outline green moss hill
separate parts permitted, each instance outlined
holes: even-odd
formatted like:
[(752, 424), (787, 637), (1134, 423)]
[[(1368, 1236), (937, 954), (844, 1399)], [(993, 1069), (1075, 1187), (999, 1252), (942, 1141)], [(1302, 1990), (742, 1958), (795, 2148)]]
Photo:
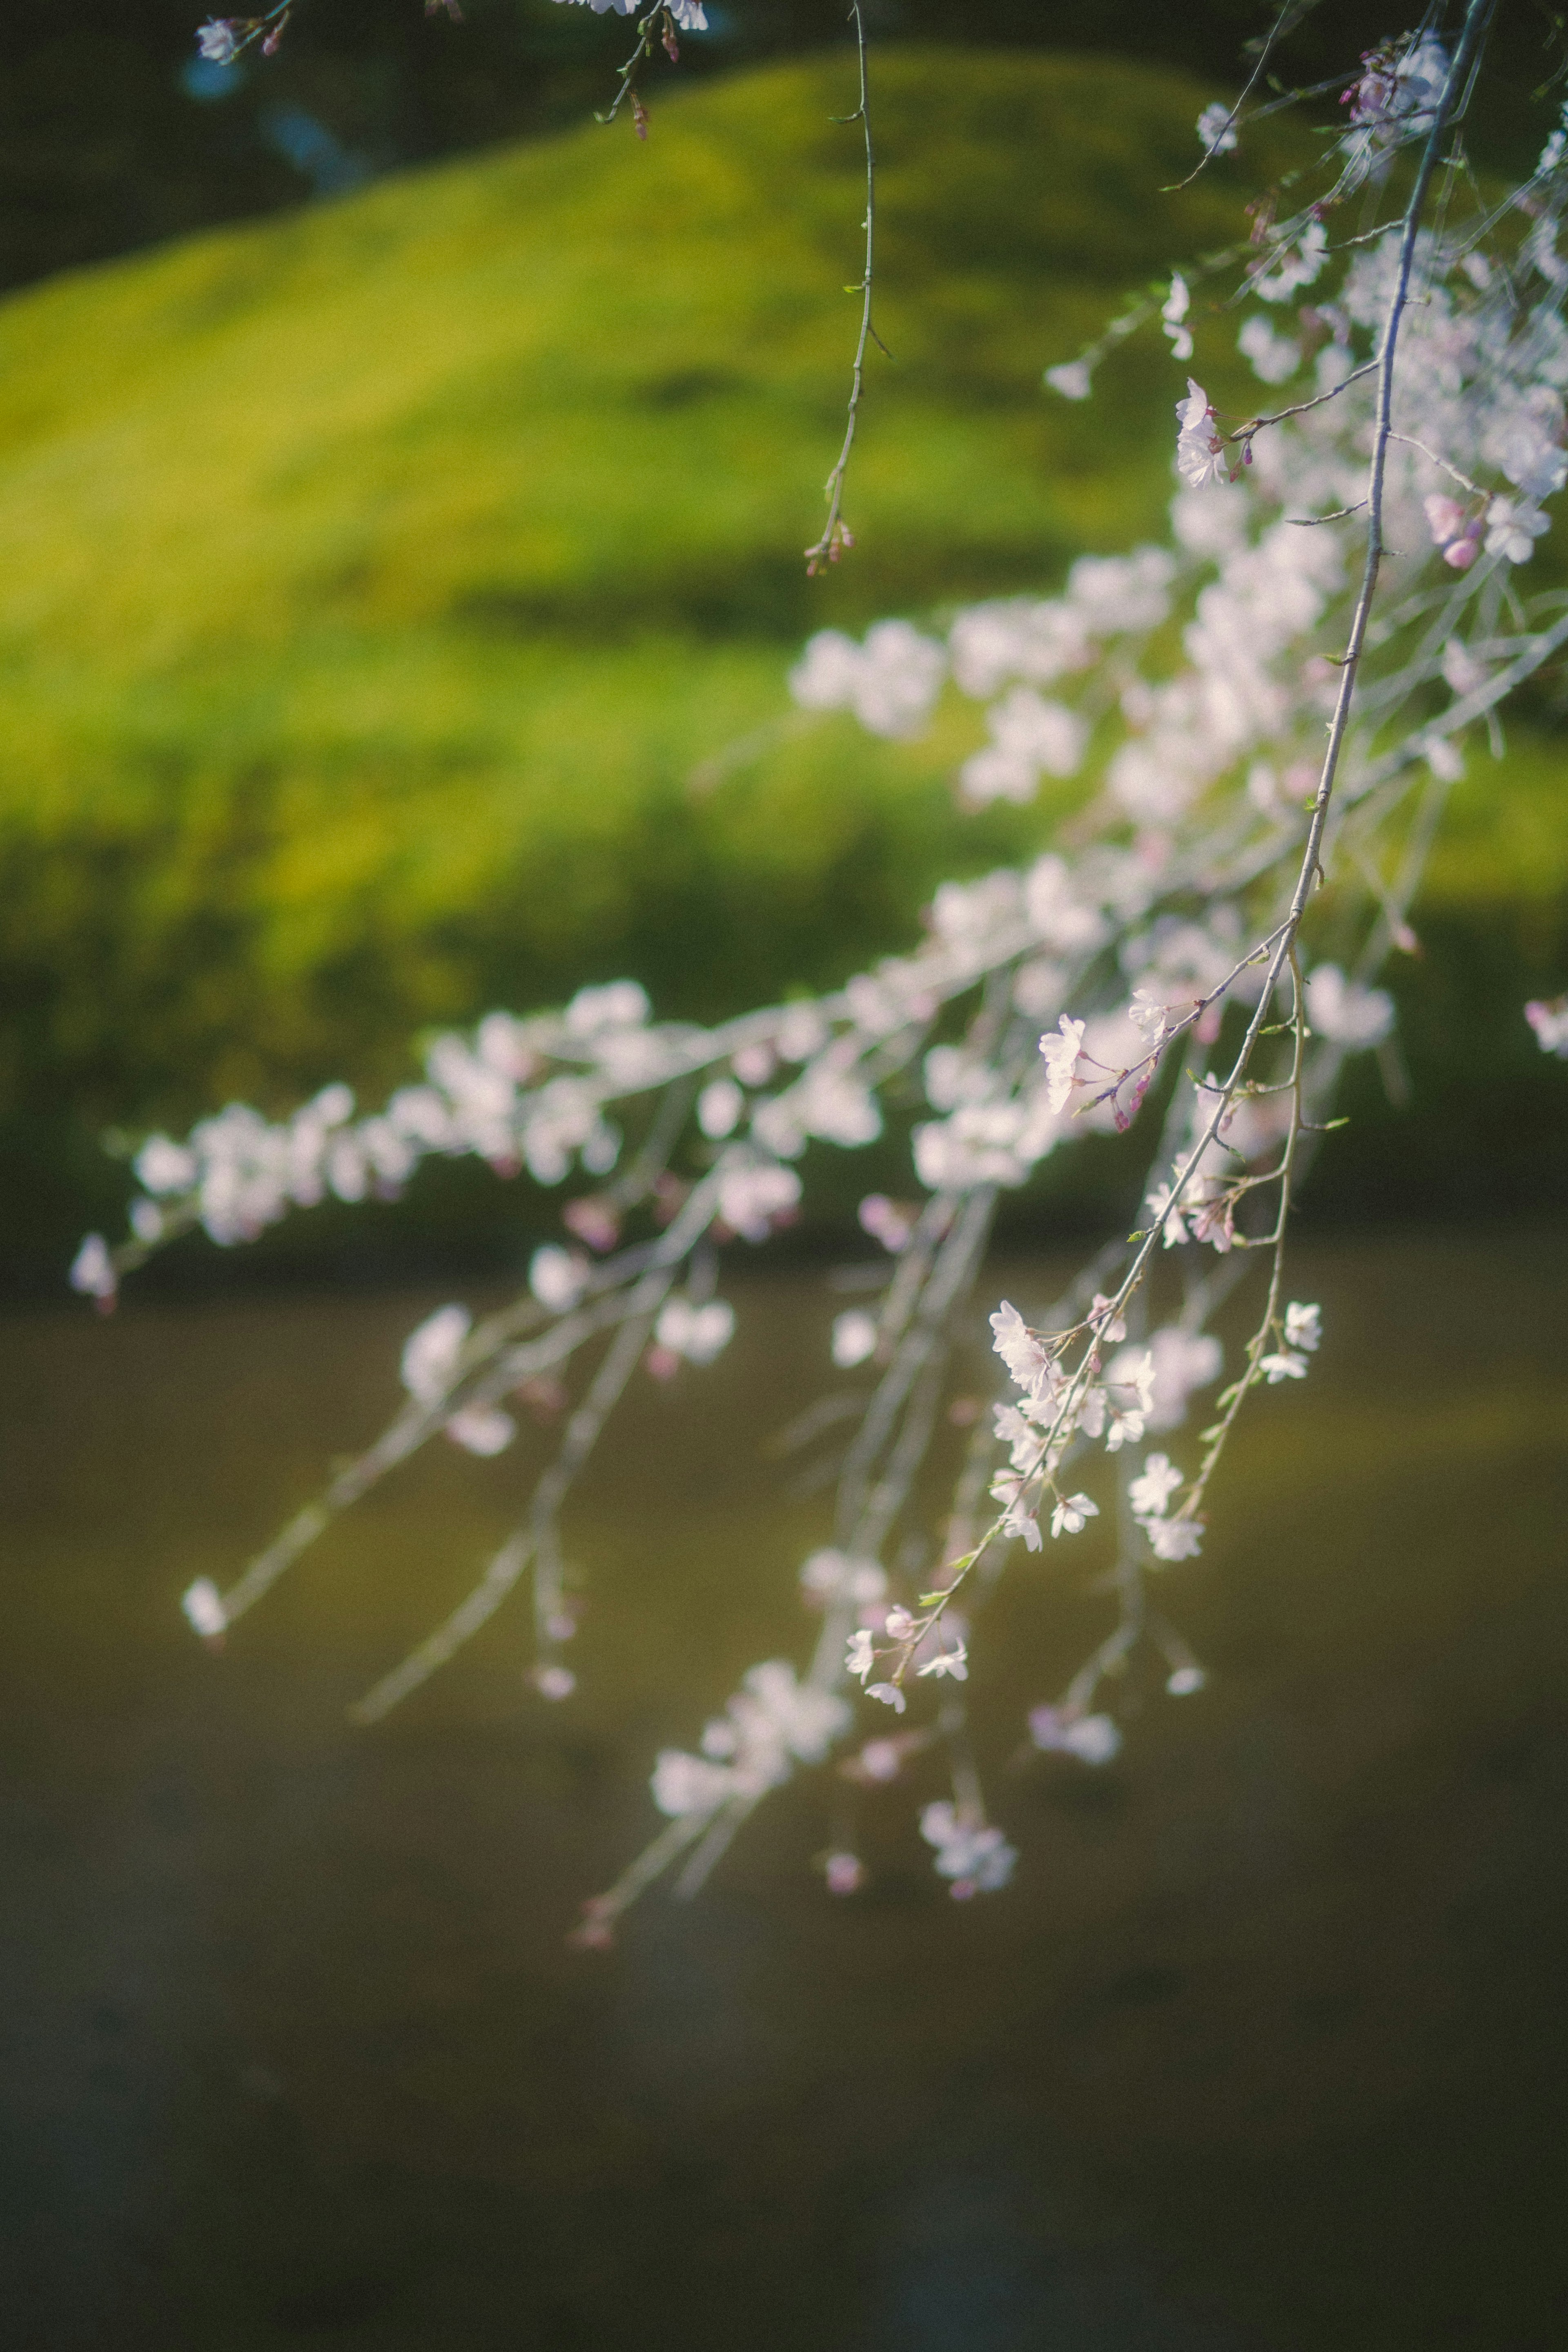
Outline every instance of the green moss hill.
[[(98, 1127), (187, 1118), (237, 1093), (275, 1107), (336, 1074), (371, 1091), (405, 1075), (411, 1032), (632, 971), (668, 1010), (701, 1013), (834, 975), (908, 937), (933, 881), (1027, 851), (1049, 828), (1046, 809), (961, 817), (946, 781), (978, 728), (957, 709), (918, 747), (872, 744), (846, 721), (791, 724), (784, 674), (808, 631), (1056, 580), (1072, 555), (1158, 530), (1179, 373), (1155, 337), (1128, 346), (1082, 409), (1043, 394), (1040, 371), (1093, 333), (1129, 287), (1234, 233), (1248, 183), (1233, 159), (1177, 198), (1158, 192), (1191, 167), (1202, 85), (1124, 61), (887, 50), (879, 60), (879, 331), (847, 508), (860, 545), (837, 573), (808, 583), (799, 551), (821, 527), (821, 480), (839, 440), (856, 310), (863, 166), (845, 59), (769, 68), (663, 101), (647, 142), (597, 128), (388, 181), (350, 200), (64, 277), (0, 306), (0, 656), (6, 719), (0, 793), (0, 1075), (17, 1214), (66, 1231)], [(1415, 990), (1437, 1056), (1485, 992), (1557, 984), (1567, 845), (1552, 743), (1540, 734), (1465, 789), (1427, 912), (1454, 954)], [(1284, 131), (1244, 167), (1262, 181), (1294, 156)], [(1524, 1034), (1508, 1041), (1518, 1084), (1544, 1104)]]

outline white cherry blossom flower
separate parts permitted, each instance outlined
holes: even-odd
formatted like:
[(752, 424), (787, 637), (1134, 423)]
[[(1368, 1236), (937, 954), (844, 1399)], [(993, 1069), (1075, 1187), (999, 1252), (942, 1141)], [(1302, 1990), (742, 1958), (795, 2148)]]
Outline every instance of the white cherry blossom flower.
[(1061, 956), (1085, 953), (1100, 944), (1107, 935), (1106, 920), (1094, 903), (1085, 901), (1081, 887), (1060, 857), (1048, 853), (1033, 862), (1025, 876), (1024, 911), (1029, 927), (1045, 946)]
[(118, 1278), (107, 1244), (101, 1234), (94, 1233), (86, 1236), (77, 1253), (69, 1271), (69, 1286), (80, 1295), (90, 1297), (102, 1303), (112, 1301), (118, 1291)]
[(1134, 991), (1128, 1011), (1128, 1018), (1141, 1033), (1151, 1049), (1158, 1045), (1164, 1038), (1169, 1007), (1155, 989), (1141, 986)]
[(1159, 1223), (1163, 1218), (1162, 1239), (1164, 1248), (1171, 1248), (1184, 1243), (1189, 1237), (1185, 1215), (1185, 1195), (1182, 1203), (1177, 1203), (1173, 1188), (1166, 1181), (1150, 1190), (1145, 1202), (1152, 1223)]
[(1392, 1031), (1394, 1017), (1392, 998), (1384, 991), (1367, 988), (1347, 979), (1338, 966), (1327, 962), (1315, 967), (1306, 979), (1305, 1007), (1309, 1023), (1314, 1033), (1351, 1051), (1363, 1050), (1381, 1043)]
[(851, 1634), (847, 1643), (846, 1663), (847, 1671), (858, 1677), (864, 1683), (874, 1667), (873, 1636), (869, 1631), (863, 1628)]
[(1184, 323), (1190, 308), (1190, 290), (1180, 272), (1173, 275), (1169, 292), (1162, 309), (1163, 331), (1172, 345), (1173, 357), (1184, 362), (1194, 356), (1194, 341), (1191, 331)]
[(1075, 403), (1089, 399), (1092, 389), (1091, 373), (1088, 363), (1081, 360), (1058, 364), (1046, 370), (1044, 379), (1047, 384), (1060, 396)]
[(878, 1327), (875, 1318), (862, 1309), (851, 1309), (836, 1318), (832, 1329), (831, 1354), (834, 1364), (841, 1369), (852, 1369), (874, 1355), (878, 1343)]
[(1107, 1385), (1124, 1391), (1131, 1389), (1136, 1399), (1136, 1411), (1146, 1415), (1153, 1410), (1157, 1378), (1155, 1360), (1152, 1349), (1123, 1349), (1113, 1360), (1113, 1368), (1107, 1375)]
[(1016, 1385), (1033, 1393), (1044, 1384), (1050, 1371), (1050, 1359), (1041, 1340), (1026, 1327), (1019, 1311), (1005, 1299), (989, 1318), (994, 1336), (993, 1345)]
[(1271, 303), (1281, 302), (1301, 289), (1314, 283), (1321, 272), (1328, 257), (1328, 233), (1321, 221), (1311, 220), (1298, 237), (1288, 236), (1271, 248), (1271, 267), (1251, 281), (1251, 291), (1261, 300)]
[(1019, 1475), (1004, 1472), (991, 1482), (990, 1494), (1004, 1506), (1001, 1530), (1008, 1539), (1023, 1540), (1030, 1552), (1043, 1549), (1043, 1540), (1035, 1509), (1026, 1501), (1030, 1481)]
[(1078, 1403), (1076, 1415), (1077, 1426), (1080, 1433), (1096, 1442), (1103, 1433), (1109, 1402), (1103, 1387), (1092, 1385), (1084, 1390)]
[(218, 65), (228, 65), (236, 56), (238, 45), (237, 25), (232, 19), (208, 19), (199, 26), (196, 35), (199, 54), (203, 60)]
[(1028, 1718), (1031, 1741), (1040, 1751), (1066, 1753), (1094, 1768), (1111, 1762), (1122, 1748), (1122, 1734), (1113, 1719), (1105, 1714), (1083, 1715), (1047, 1705), (1033, 1708)]
[(1088, 720), (1058, 701), (1045, 699), (1031, 688), (1020, 685), (990, 709), (988, 718), (993, 741), (965, 762), (959, 774), (964, 798), (977, 806), (1004, 799), (1022, 805), (1036, 797), (1040, 772), (1064, 778), (1076, 773), (1082, 761), (1089, 733)]
[(1194, 490), (1228, 478), (1228, 465), (1215, 424), (1215, 413), (1205, 391), (1193, 379), (1188, 379), (1188, 398), (1176, 404), (1179, 428), (1175, 465), (1182, 479)]
[(655, 1327), (656, 1344), (700, 1367), (713, 1361), (732, 1338), (735, 1326), (734, 1310), (726, 1300), (712, 1299), (697, 1306), (679, 1294), (669, 1298), (661, 1309)]
[(1016, 1861), (1016, 1851), (1006, 1842), (1000, 1830), (945, 1800), (928, 1804), (921, 1813), (921, 1829), (923, 1839), (936, 1850), (934, 1866), (940, 1874), (954, 1881), (953, 1894), (994, 1891), (1008, 1883)]
[(904, 621), (883, 621), (871, 627), (861, 646), (837, 631), (822, 631), (809, 640), (803, 659), (789, 677), (791, 690), (801, 708), (816, 709), (849, 709), (868, 732), (898, 740), (921, 732), (941, 691), (948, 663), (944, 648)]
[(184, 1192), (195, 1182), (198, 1172), (197, 1158), (187, 1147), (177, 1144), (163, 1135), (154, 1135), (142, 1147), (133, 1163), (136, 1178), (147, 1192), (158, 1195)]
[(968, 1674), (966, 1645), (961, 1642), (954, 1648), (941, 1653), (917, 1670), (920, 1676), (951, 1677), (959, 1681), (966, 1680)]
[(201, 1578), (193, 1582), (182, 1597), (182, 1609), (192, 1627), (204, 1639), (214, 1640), (226, 1631), (227, 1620), (223, 1601), (217, 1587), (210, 1579)]
[(704, 1135), (716, 1141), (733, 1132), (743, 1113), (745, 1098), (742, 1090), (732, 1078), (720, 1077), (710, 1082), (699, 1096), (697, 1109), (699, 1124)]
[(563, 1020), (569, 1037), (581, 1041), (602, 1039), (605, 1033), (641, 1026), (649, 1021), (652, 1007), (646, 991), (637, 981), (624, 980), (580, 989), (567, 1005)]
[(1317, 1303), (1307, 1304), (1292, 1301), (1287, 1305), (1284, 1329), (1285, 1343), (1288, 1349), (1315, 1352), (1321, 1344), (1321, 1308)]
[(1155, 1453), (1146, 1456), (1142, 1472), (1130, 1482), (1128, 1492), (1130, 1505), (1135, 1518), (1163, 1517), (1171, 1498), (1183, 1484), (1182, 1475), (1163, 1453)]
[(1137, 1410), (1113, 1410), (1106, 1437), (1107, 1452), (1113, 1454), (1119, 1452), (1125, 1444), (1138, 1442), (1144, 1433), (1145, 1413)]
[(462, 1449), (478, 1457), (491, 1457), (505, 1450), (517, 1436), (517, 1424), (508, 1413), (495, 1406), (468, 1406), (453, 1414), (445, 1424), (445, 1435)]
[(1099, 1507), (1084, 1493), (1058, 1499), (1052, 1512), (1051, 1531), (1053, 1538), (1059, 1538), (1063, 1533), (1075, 1534), (1081, 1531), (1089, 1517), (1099, 1516)]
[(1074, 1085), (1085, 1032), (1085, 1022), (1062, 1014), (1058, 1030), (1042, 1037), (1038, 1047), (1047, 1066), (1046, 1092), (1050, 1109), (1058, 1115), (1065, 1109)]
[(1126, 1338), (1126, 1325), (1122, 1315), (1113, 1312), (1114, 1300), (1097, 1292), (1092, 1299), (1088, 1319), (1099, 1341), (1104, 1344), (1116, 1344)]
[(401, 1379), (405, 1389), (417, 1402), (428, 1405), (438, 1402), (451, 1385), (462, 1348), (471, 1326), (471, 1316), (467, 1308), (454, 1303), (437, 1309), (414, 1330), (404, 1346), (401, 1361)]
[(1300, 366), (1301, 347), (1299, 342), (1277, 334), (1266, 315), (1255, 314), (1245, 322), (1237, 337), (1238, 347), (1261, 382), (1273, 385), (1288, 381)]
[(1219, 1341), (1210, 1333), (1187, 1333), (1178, 1326), (1165, 1326), (1152, 1333), (1145, 1349), (1131, 1348), (1119, 1352), (1107, 1367), (1106, 1379), (1114, 1385), (1133, 1380), (1135, 1361), (1146, 1353), (1152, 1358), (1154, 1371), (1152, 1404), (1146, 1408), (1148, 1430), (1154, 1434), (1177, 1426), (1185, 1417), (1190, 1392), (1211, 1383), (1221, 1369), (1224, 1354)]
[(1277, 1385), (1288, 1379), (1299, 1380), (1306, 1377), (1309, 1368), (1307, 1355), (1288, 1349), (1265, 1355), (1259, 1359), (1259, 1369), (1264, 1374), (1269, 1385)]
[(590, 1270), (587, 1259), (579, 1253), (569, 1252), (556, 1244), (544, 1244), (533, 1253), (529, 1265), (529, 1286), (539, 1302), (554, 1314), (566, 1314), (578, 1303), (585, 1287)]
[(732, 1230), (747, 1241), (759, 1242), (766, 1238), (773, 1222), (793, 1213), (800, 1201), (802, 1186), (795, 1171), (772, 1163), (733, 1165), (721, 1170), (717, 1181), (720, 1216)]
[(907, 1704), (904, 1692), (897, 1685), (890, 1682), (879, 1682), (867, 1685), (867, 1696), (891, 1706), (900, 1715), (905, 1711)]
[(1534, 541), (1550, 530), (1550, 520), (1532, 503), (1499, 497), (1492, 499), (1487, 512), (1486, 552), (1500, 556), (1515, 566), (1531, 560)]
[(887, 1589), (887, 1574), (878, 1562), (833, 1549), (822, 1549), (810, 1554), (799, 1572), (802, 1590), (821, 1599), (846, 1598), (858, 1606), (870, 1605), (882, 1598)]
[(1155, 1517), (1140, 1521), (1155, 1557), (1165, 1563), (1197, 1556), (1201, 1551), (1203, 1529), (1197, 1520), (1188, 1517)]
[(712, 1811), (735, 1792), (735, 1777), (731, 1767), (677, 1750), (666, 1749), (658, 1754), (650, 1781), (655, 1805), (668, 1817), (675, 1818)]

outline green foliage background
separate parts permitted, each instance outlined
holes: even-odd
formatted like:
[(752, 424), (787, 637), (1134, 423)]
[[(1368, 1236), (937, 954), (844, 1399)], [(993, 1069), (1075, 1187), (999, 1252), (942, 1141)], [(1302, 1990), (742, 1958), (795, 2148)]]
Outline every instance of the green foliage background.
[[(1167, 69), (1118, 61), (908, 49), (879, 59), (879, 327), (894, 358), (875, 369), (848, 506), (861, 545), (837, 574), (808, 583), (798, 551), (819, 527), (819, 484), (840, 432), (859, 257), (860, 152), (845, 58), (763, 68), (663, 104), (649, 145), (589, 126), (563, 137), (390, 180), (353, 199), (56, 279), (0, 309), (0, 660), (9, 723), (0, 799), (0, 965), (12, 1161), (39, 1231), (74, 1223), (89, 1133), (103, 1122), (183, 1121), (236, 1093), (276, 1108), (334, 1074), (373, 1091), (405, 1074), (410, 1031), (634, 971), (669, 1011), (703, 1013), (835, 976), (909, 937), (930, 886), (1042, 844), (1059, 809), (958, 815), (947, 782), (979, 724), (956, 703), (919, 746), (876, 745), (846, 721), (792, 722), (784, 674), (808, 630), (1056, 580), (1073, 554), (1159, 530), (1179, 372), (1152, 336), (1130, 345), (1081, 409), (1043, 395), (1039, 371), (1096, 331), (1127, 286), (1236, 235), (1245, 194), (1300, 155), (1301, 133), (1281, 130), (1177, 198), (1158, 192), (1190, 169), (1203, 87)], [(1467, 786), (1429, 897), (1462, 971), (1473, 933), (1504, 992), (1552, 982), (1567, 861), (1554, 749), (1542, 737)], [(1543, 1083), (1524, 1034), (1502, 1052), (1532, 1102)]]

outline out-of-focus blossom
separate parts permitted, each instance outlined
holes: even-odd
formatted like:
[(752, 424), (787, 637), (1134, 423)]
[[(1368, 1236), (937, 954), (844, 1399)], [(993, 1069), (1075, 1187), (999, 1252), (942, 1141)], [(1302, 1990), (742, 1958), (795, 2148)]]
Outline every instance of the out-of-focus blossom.
[(1032, 1709), (1028, 1720), (1031, 1741), (1040, 1751), (1066, 1753), (1089, 1765), (1098, 1767), (1112, 1761), (1122, 1748), (1122, 1736), (1113, 1718), (1102, 1714), (1080, 1715), (1046, 1705)]
[(1307, 1018), (1314, 1033), (1351, 1051), (1363, 1050), (1380, 1044), (1393, 1030), (1394, 1017), (1393, 1001), (1384, 991), (1367, 988), (1347, 979), (1339, 967), (1330, 962), (1315, 966), (1306, 981), (1305, 1003)]
[(1128, 1493), (1131, 1508), (1136, 1517), (1159, 1517), (1164, 1515), (1171, 1498), (1183, 1484), (1182, 1475), (1163, 1453), (1154, 1453), (1146, 1457), (1142, 1472), (1130, 1482)]
[(1525, 1005), (1525, 1015), (1542, 1051), (1568, 1060), (1568, 994), (1552, 1002), (1532, 1001)]
[(1235, 149), (1237, 143), (1237, 136), (1233, 119), (1233, 110), (1219, 101), (1214, 101), (1203, 109), (1196, 121), (1197, 137), (1209, 155), (1224, 154)]
[(833, 1326), (831, 1349), (833, 1363), (841, 1369), (852, 1369), (874, 1355), (878, 1343), (878, 1328), (875, 1318), (864, 1310), (853, 1309), (837, 1316)]
[(665, 1302), (655, 1326), (655, 1339), (659, 1346), (694, 1364), (704, 1365), (713, 1361), (732, 1338), (735, 1326), (734, 1311), (727, 1301), (715, 1299), (697, 1305), (679, 1294)]

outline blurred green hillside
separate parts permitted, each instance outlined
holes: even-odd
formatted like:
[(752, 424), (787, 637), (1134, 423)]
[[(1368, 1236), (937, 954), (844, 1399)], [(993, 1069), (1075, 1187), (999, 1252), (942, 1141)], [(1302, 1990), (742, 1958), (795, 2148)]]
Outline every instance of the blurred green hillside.
[[(919, 747), (874, 745), (846, 722), (791, 727), (783, 677), (808, 631), (1053, 579), (1083, 547), (1120, 547), (1159, 525), (1178, 371), (1154, 338), (1126, 350), (1082, 409), (1043, 396), (1039, 371), (1094, 332), (1128, 286), (1235, 234), (1247, 185), (1233, 160), (1176, 199), (1157, 192), (1191, 167), (1201, 85), (1127, 62), (885, 50), (879, 60), (879, 326), (893, 359), (875, 363), (847, 509), (861, 544), (836, 574), (807, 583), (799, 551), (820, 527), (820, 482), (842, 429), (864, 183), (846, 61), (771, 68), (663, 103), (649, 144), (599, 129), (387, 182), (351, 200), (56, 280), (0, 308), (0, 640), (8, 739), (0, 793), (0, 982), (7, 1012), (1, 1079), (22, 1155), (48, 1169), (66, 1127), (185, 1118), (236, 1093), (275, 1105), (335, 1074), (371, 1088), (405, 1074), (409, 1030), (635, 971), (671, 1011), (700, 1012), (842, 971), (910, 935), (920, 901), (942, 872), (979, 870), (1041, 838), (1047, 812), (957, 815), (946, 782), (975, 722), (954, 712)], [(1509, 825), (1479, 816), (1486, 894), (1561, 894), (1563, 851), (1548, 766), (1523, 768)], [(1261, 181), (1300, 152), (1284, 130), (1246, 165)], [(703, 764), (749, 739), (753, 748), (702, 789)]]

